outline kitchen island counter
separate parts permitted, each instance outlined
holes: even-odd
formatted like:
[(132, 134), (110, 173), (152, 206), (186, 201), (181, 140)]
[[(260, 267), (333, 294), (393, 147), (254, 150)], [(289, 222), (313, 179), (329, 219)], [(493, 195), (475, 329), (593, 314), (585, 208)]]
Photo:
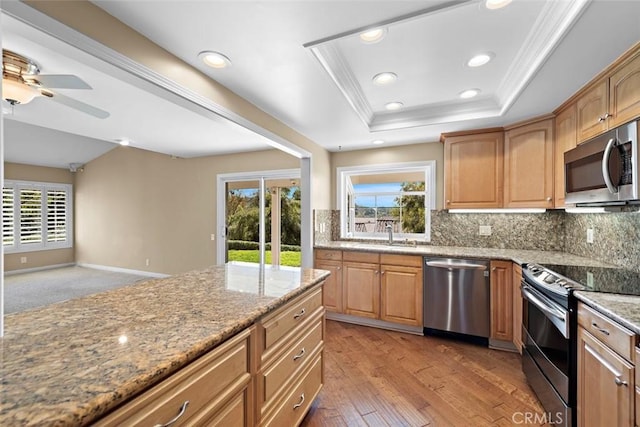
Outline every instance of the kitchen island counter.
[(606, 316), (614, 320), (634, 332), (640, 335), (640, 296), (609, 293), (582, 291), (577, 291), (573, 293), (578, 299)]
[(144, 282), (110, 291), (6, 316), (5, 321), (6, 334), (0, 341), (1, 360), (0, 375), (2, 382), (0, 409), (0, 426), (48, 425), (69, 426), (89, 424), (125, 401), (154, 385), (282, 305), (324, 280), (329, 273), (321, 270), (260, 267), (253, 265), (227, 265)]

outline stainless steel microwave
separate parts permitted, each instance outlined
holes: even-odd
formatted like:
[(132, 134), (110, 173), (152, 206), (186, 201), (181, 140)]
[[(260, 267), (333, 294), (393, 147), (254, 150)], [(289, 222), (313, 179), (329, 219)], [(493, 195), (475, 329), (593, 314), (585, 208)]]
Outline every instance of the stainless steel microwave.
[(565, 175), (565, 203), (592, 205), (621, 204), (639, 199), (638, 165), (638, 121), (632, 121), (587, 141), (564, 153)]

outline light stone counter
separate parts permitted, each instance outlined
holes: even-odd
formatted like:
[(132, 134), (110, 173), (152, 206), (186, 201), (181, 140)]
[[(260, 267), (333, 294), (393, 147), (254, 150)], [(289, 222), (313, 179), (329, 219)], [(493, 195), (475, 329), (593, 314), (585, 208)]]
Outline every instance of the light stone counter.
[(640, 334), (640, 296), (605, 293), (582, 291), (578, 291), (574, 293), (577, 298), (601, 313), (609, 317), (637, 334)]
[(155, 279), (107, 292), (51, 305), (44, 308), (8, 315), (5, 320), (6, 335), (0, 341), (0, 426), (68, 426), (85, 425), (105, 414), (119, 404), (160, 381), (214, 347), (254, 323), (257, 319), (322, 281), (329, 273), (325, 271), (308, 269), (260, 269), (256, 266), (228, 265), (174, 276), (164, 279)]
[(367, 251), (383, 253), (428, 256), (466, 257), (491, 259), (510, 260), (520, 264), (527, 263), (573, 265), (581, 265), (595, 267), (606, 267), (611, 265), (595, 260), (563, 252), (528, 250), (483, 248), (421, 245), (411, 246), (366, 243), (351, 241), (334, 241), (316, 245), (315, 249), (329, 249), (359, 251)]

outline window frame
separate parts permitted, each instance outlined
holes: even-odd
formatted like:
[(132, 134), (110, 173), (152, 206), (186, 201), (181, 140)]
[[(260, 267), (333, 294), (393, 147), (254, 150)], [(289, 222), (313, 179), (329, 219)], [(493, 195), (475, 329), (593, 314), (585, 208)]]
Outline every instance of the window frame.
[(353, 175), (370, 175), (408, 172), (406, 173), (425, 172), (425, 234), (405, 233), (398, 233), (395, 237), (416, 239), (426, 242), (431, 242), (431, 211), (436, 208), (436, 160), (429, 161), (394, 163), (340, 167), (336, 168), (337, 179), (336, 204), (340, 213), (340, 238), (345, 239), (380, 240), (387, 240), (386, 236), (378, 234), (354, 235), (354, 224), (348, 227), (347, 220), (355, 218), (347, 214), (352, 207), (348, 206), (348, 196), (353, 194), (353, 186), (349, 177)]
[[(68, 248), (72, 248), (74, 243), (73, 220), (73, 184), (34, 181), (14, 180), (4, 179), (3, 188), (11, 188), (14, 192), (13, 217), (13, 223), (14, 241), (13, 245), (2, 245), (4, 253), (23, 253), (48, 250)], [(20, 224), (20, 189), (33, 189), (41, 191), (41, 205), (42, 219), (41, 242), (37, 243), (21, 243), (20, 240), (21, 229)], [(48, 216), (47, 195), (49, 191), (64, 191), (66, 196), (65, 213), (66, 237), (65, 241), (48, 241)]]

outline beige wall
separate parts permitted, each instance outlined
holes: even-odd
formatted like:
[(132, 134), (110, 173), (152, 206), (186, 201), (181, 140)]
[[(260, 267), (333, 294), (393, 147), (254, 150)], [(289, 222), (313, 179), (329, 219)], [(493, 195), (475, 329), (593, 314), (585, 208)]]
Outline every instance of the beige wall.
[(87, 0), (59, 1), (24, 1), (29, 5), (156, 72), (197, 93), (210, 99), (218, 105), (234, 113), (239, 115), (311, 153), (312, 183), (313, 198), (312, 209), (328, 209), (331, 205), (330, 192), (326, 185), (330, 177), (330, 157), (327, 151), (310, 140), (210, 78), (160, 47)]
[(444, 151), (443, 144), (439, 142), (426, 143), (398, 146), (378, 147), (367, 150), (336, 152), (331, 154), (331, 194), (332, 208), (336, 210), (336, 171), (338, 167), (383, 164), (406, 162), (436, 160), (436, 178), (437, 182), (436, 205), (436, 209), (442, 209), (443, 204), (444, 172), (444, 159), (443, 161)]
[[(277, 150), (190, 159), (173, 159), (169, 156), (129, 147), (118, 147), (84, 166), (84, 172), (78, 173), (76, 179), (76, 262), (171, 274), (206, 267), (216, 263), (216, 243), (209, 238), (216, 230), (217, 174), (260, 170), (291, 169), (300, 167), (299, 159)], [(146, 266), (147, 257), (151, 263)]]
[[(74, 263), (74, 248), (66, 248), (60, 249), (7, 254), (4, 255), (4, 271), (9, 271), (42, 267), (54, 265)], [(25, 165), (13, 163), (4, 163), (4, 178), (10, 180), (18, 180), (44, 182), (73, 184), (74, 180), (74, 175), (69, 170), (65, 169)], [(26, 257), (27, 262), (22, 264), (20, 260), (22, 257)]]

